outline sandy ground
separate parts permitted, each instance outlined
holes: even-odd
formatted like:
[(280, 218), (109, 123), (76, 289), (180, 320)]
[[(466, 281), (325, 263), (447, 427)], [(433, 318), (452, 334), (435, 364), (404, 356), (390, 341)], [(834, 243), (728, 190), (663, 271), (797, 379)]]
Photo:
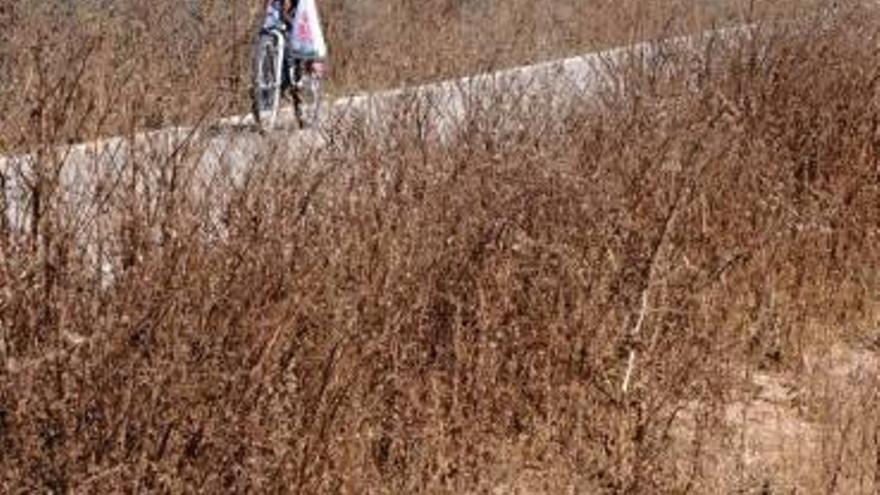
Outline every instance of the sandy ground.
[[(693, 493), (753, 494), (757, 495), (829, 493), (865, 494), (876, 493), (877, 479), (865, 480), (856, 465), (876, 460), (854, 457), (860, 454), (852, 449), (866, 435), (870, 436), (872, 431), (858, 431), (876, 425), (877, 413), (874, 405), (880, 385), (880, 354), (875, 350), (859, 349), (837, 345), (829, 353), (807, 359), (801, 372), (795, 373), (754, 373), (749, 377), (741, 393), (726, 409), (724, 416), (726, 427), (710, 440), (703, 468), (706, 479), (693, 487)], [(572, 486), (570, 473), (564, 473), (561, 466), (559, 473), (525, 469), (510, 474), (509, 480), (497, 486), (492, 495), (534, 495), (602, 493), (598, 488)], [(682, 455), (693, 438), (693, 416), (684, 413), (675, 432), (683, 450), (675, 455)], [(873, 472), (873, 465), (861, 473)]]

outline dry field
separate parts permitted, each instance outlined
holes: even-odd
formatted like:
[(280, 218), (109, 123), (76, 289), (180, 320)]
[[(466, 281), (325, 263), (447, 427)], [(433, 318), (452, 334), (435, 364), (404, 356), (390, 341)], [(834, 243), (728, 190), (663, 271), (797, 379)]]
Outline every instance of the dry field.
[[(648, 61), (626, 61), (605, 67), (611, 84), (560, 109), (534, 97), (511, 109), (517, 88), (478, 95), (458, 131), (443, 142), (426, 135), (419, 103), (405, 100), (389, 112), (382, 133), (351, 120), (334, 128), (327, 146), (307, 153), (282, 133), (258, 138), (263, 149), (239, 179), (218, 175), (203, 195), (192, 195), (193, 170), (213, 133), (205, 131), (166, 153), (135, 151), (116, 176), (101, 183), (88, 211), (66, 201), (58, 183), (64, 171), (54, 144), (187, 122), (196, 126), (245, 109), (252, 10), (228, 2), (87, 2), (0, 4), (0, 80), (0, 151), (31, 149), (40, 158), (34, 170), (0, 168), (0, 493), (92, 493), (503, 494), (632, 493), (873, 494), (880, 489), (880, 12), (869, 6), (805, 6), (805, 2), (553, 2), (421, 0), (323, 2), (334, 55), (333, 91), (339, 94), (508, 66), (636, 40), (700, 31), (711, 26), (758, 22), (749, 34), (711, 42), (697, 53), (666, 51)], [(6, 184), (14, 178), (27, 186), (26, 224), (11, 224)], [(49, 6), (64, 14), (56, 27), (39, 20)], [(84, 228), (100, 233), (88, 247), (78, 242)]]
[[(155, 0), (148, 3), (135, 0), (52, 0), (44, 2), (4, 0), (0, 7), (0, 130), (0, 150), (32, 148), (47, 140), (78, 142), (144, 128), (158, 128), (247, 112), (251, 48), (258, 23), (259, 0), (241, 2), (209, 0)], [(810, 10), (821, 0), (579, 0), (553, 0), (549, 3), (525, 0), (319, 0), (332, 53), (331, 93), (338, 94), (392, 87), (584, 53), (596, 49), (760, 19), (777, 19)]]

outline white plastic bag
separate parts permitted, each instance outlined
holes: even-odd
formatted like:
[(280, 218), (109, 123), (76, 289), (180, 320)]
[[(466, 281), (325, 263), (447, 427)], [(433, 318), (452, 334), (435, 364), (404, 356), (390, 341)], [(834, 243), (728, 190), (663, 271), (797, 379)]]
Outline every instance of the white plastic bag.
[(327, 57), (327, 49), (315, 0), (300, 0), (295, 13), (291, 38), (291, 47), (295, 56), (300, 58), (315, 59), (323, 59)]

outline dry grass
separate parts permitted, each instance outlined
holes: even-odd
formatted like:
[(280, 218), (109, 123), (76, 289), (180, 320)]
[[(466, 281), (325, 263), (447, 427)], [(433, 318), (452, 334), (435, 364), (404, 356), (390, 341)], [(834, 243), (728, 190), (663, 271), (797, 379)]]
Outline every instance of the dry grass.
[[(807, 493), (875, 493), (880, 487), (876, 373), (829, 373), (851, 360), (828, 357), (834, 348), (870, 361), (877, 352), (880, 118), (877, 11), (856, 6), (786, 24), (766, 24), (751, 36), (712, 42), (698, 53), (665, 52), (648, 63), (608, 67), (617, 84), (552, 110), (537, 98), (515, 110), (500, 105), (516, 92), (486, 93), (448, 142), (425, 137), (421, 107), (402, 99), (381, 134), (353, 121), (339, 123), (328, 146), (308, 153), (284, 136), (260, 137), (196, 131), (171, 151), (148, 139), (123, 158), (124, 167), (97, 175), (84, 198), (69, 202), (60, 179), (68, 168), (50, 144), (104, 132), (212, 117), (240, 106), (246, 72), (230, 75), (229, 68), (247, 65), (245, 38), (179, 39), (181, 18), (158, 8), (148, 15), (143, 1), (122, 15), (77, 4), (75, 16), (133, 16), (123, 30), (101, 19), (52, 31), (16, 31), (1, 51), (23, 103), (4, 97), (0, 144), (40, 151), (32, 170), (6, 163), (0, 178), (23, 183), (29, 201), (11, 224), (12, 198), (0, 197), (0, 486), (4, 492), (502, 493)], [(480, 58), (435, 48), (457, 29), (427, 15), (395, 58), (376, 48), (387, 33), (343, 31), (351, 11), (327, 1), (335, 47), (345, 39), (365, 40), (361, 47), (340, 48), (336, 76), (341, 88), (390, 84), (541, 57), (562, 50), (662, 32), (676, 11), (652, 10), (635, 33), (624, 8), (586, 22), (606, 26), (602, 40), (546, 40), (540, 49), (520, 48), (495, 29)], [(756, 385), (764, 389), (757, 417), (776, 414), (784, 421), (763, 421), (771, 449), (775, 438), (803, 438), (797, 453), (752, 452), (745, 432)], [(560, 14), (513, 2), (495, 16), (474, 2), (468, 14), (510, 28)], [(208, 1), (205, 33), (246, 32), (251, 23)], [(237, 153), (251, 145), (260, 150), (246, 162), (239, 176), (229, 172)], [(216, 154), (226, 144), (207, 185), (197, 164)], [(416, 3), (404, 2), (387, 15), (417, 19)], [(17, 5), (0, 11), (19, 20), (34, 14)], [(794, 459), (811, 459), (810, 477), (788, 464)], [(95, 30), (77, 43), (60, 43), (84, 28)]]
[[(5, 27), (0, 35), (0, 136), (0, 150), (29, 149), (46, 140), (81, 142), (100, 136), (123, 134), (133, 129), (155, 128), (248, 112), (251, 46), (259, 18), (257, 2), (224, 2), (204, 0), (197, 2), (113, 0), (106, 2), (91, 1), (7, 2), (0, 6), (0, 22)], [(320, 4), (332, 53), (331, 94), (342, 94), (495, 69), (663, 36), (680, 34), (757, 18), (775, 18), (802, 11), (818, 0), (666, 0), (662, 2), (554, 0), (549, 5), (523, 0), (487, 1), (435, 0), (324, 0)]]

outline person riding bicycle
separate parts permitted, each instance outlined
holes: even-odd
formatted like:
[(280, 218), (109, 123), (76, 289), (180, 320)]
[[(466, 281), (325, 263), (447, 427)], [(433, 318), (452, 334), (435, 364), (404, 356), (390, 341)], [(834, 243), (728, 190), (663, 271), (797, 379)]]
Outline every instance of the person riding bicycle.
[(324, 62), (327, 57), (327, 49), (322, 30), (315, 0), (265, 0), (261, 2), (266, 12), (254, 48), (254, 76), (252, 90), (252, 109), (255, 121), (263, 129), (272, 127), (283, 99), (288, 98), (292, 101), (294, 113), (301, 128), (317, 122), (321, 104), (321, 80), (324, 75)]
[[(265, 18), (261, 29), (266, 30), (278, 27), (278, 23), (283, 23), (283, 28), (289, 37), (293, 32), (292, 26), (299, 0), (265, 0), (264, 5)], [(284, 63), (285, 67), (294, 67), (297, 79), (299, 78), (300, 70), (299, 60), (295, 57), (292, 48), (291, 50), (292, 42), (285, 43)], [(282, 79), (282, 88), (285, 89), (291, 85), (288, 75), (288, 70), (284, 69)]]

